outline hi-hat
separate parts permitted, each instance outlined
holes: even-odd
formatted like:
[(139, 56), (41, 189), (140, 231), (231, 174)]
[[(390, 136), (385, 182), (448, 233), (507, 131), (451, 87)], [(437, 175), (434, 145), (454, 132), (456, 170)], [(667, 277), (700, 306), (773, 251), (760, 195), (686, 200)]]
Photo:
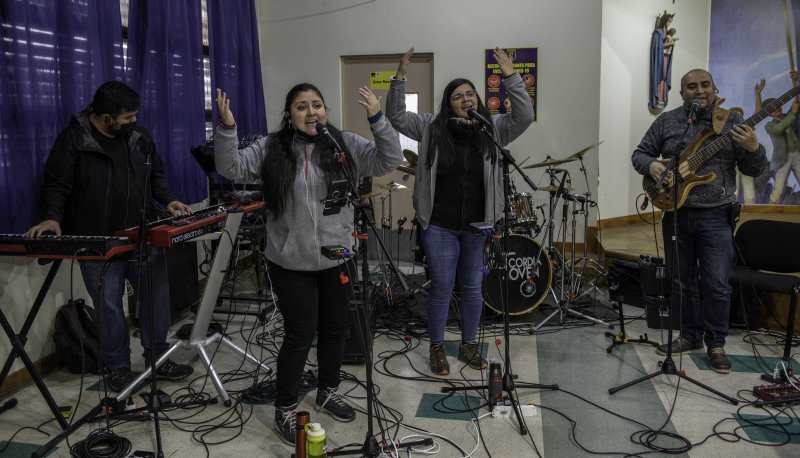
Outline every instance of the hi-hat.
[(417, 163), (418, 157), (417, 153), (407, 149), (404, 149), (403, 152), (404, 157), (412, 168), (415, 168)]
[(415, 175), (415, 168), (407, 166), (401, 165), (402, 166), (398, 166), (397, 169), (398, 170), (411, 175)]
[(375, 186), (385, 189), (393, 191), (396, 190), (405, 190), (409, 189), (405, 185), (391, 181), (390, 182), (385, 184), (381, 183), (374, 184), (376, 185)]
[(575, 161), (577, 158), (555, 159), (549, 157), (543, 161), (539, 163), (529, 165), (521, 168), (529, 169), (532, 168), (547, 167)]

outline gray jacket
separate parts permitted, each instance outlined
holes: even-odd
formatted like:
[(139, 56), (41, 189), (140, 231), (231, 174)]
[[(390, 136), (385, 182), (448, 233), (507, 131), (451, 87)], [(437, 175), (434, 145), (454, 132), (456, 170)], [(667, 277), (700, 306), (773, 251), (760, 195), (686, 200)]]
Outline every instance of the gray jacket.
[[(435, 119), (435, 114), (419, 114), (407, 112), (405, 102), (405, 81), (393, 80), (387, 98), (387, 116), (396, 130), (412, 139), (420, 142), (419, 155), (416, 167), (415, 186), (413, 194), (413, 203), (417, 219), (423, 228), (427, 229), (433, 209), (434, 195), (436, 187), (436, 172), (439, 155), (437, 154), (430, 168), (426, 166), (430, 136), (429, 126)], [(492, 116), (495, 138), (501, 146), (505, 146), (520, 136), (534, 120), (534, 113), (530, 98), (526, 92), (520, 75), (516, 73), (503, 80), (512, 108), (512, 112)], [(485, 205), (485, 221), (494, 222), (501, 218), (504, 206), (503, 198), (502, 169), (498, 162), (494, 164), (488, 159), (484, 159), (484, 185), (486, 190)]]
[[(322, 257), (320, 246), (339, 245), (353, 249), (354, 211), (351, 206), (345, 206), (339, 214), (323, 216), (323, 206), (320, 201), (326, 197), (328, 184), (312, 159), (314, 144), (306, 142), (296, 135), (292, 146), (298, 156), (298, 165), (293, 187), (287, 198), (285, 211), (281, 217), (275, 218), (268, 214), (266, 225), (267, 237), (265, 254), (268, 260), (290, 270), (305, 271), (316, 271), (338, 266), (340, 262)], [(369, 126), (376, 141), (371, 141), (352, 132), (343, 131), (342, 136), (345, 144), (358, 168), (360, 174), (366, 176), (382, 176), (393, 170), (402, 163), (403, 157), (398, 136), (384, 116)], [(215, 137), (215, 161), (218, 174), (238, 182), (254, 182), (260, 180), (260, 169), (265, 156), (268, 137), (262, 137), (244, 149), (238, 149), (238, 138), (236, 130), (219, 127)]]

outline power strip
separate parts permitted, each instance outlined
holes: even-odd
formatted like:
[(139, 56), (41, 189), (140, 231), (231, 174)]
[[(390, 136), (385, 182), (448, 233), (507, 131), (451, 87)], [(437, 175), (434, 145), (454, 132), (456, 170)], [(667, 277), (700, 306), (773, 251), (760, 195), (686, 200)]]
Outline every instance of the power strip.
[[(495, 406), (492, 411), (492, 416), (496, 418), (497, 417), (509, 417), (514, 415), (513, 406), (509, 405), (504, 405), (500, 406)], [(537, 410), (536, 406), (529, 404), (526, 404), (519, 406), (524, 417), (531, 417), (537, 415)]]

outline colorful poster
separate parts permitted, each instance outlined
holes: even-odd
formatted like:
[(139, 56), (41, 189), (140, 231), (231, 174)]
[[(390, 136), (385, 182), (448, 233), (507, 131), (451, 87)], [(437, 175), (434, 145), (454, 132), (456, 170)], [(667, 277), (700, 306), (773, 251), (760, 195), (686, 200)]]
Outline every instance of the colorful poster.
[[(493, 49), (485, 49), (485, 91), (484, 102), (491, 114), (506, 113), (510, 111), (510, 102), (507, 98), (505, 89), (501, 83), (503, 78), (502, 72), (493, 55)], [(521, 74), (524, 84), (534, 110), (534, 120), (536, 120), (537, 71), (538, 48), (510, 48), (505, 49), (514, 63), (515, 71)]]

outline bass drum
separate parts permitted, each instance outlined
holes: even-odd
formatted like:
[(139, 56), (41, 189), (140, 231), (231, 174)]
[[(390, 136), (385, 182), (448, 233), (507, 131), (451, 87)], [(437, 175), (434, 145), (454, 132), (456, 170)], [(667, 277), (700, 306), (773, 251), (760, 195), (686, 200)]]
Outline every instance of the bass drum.
[[(546, 251), (542, 249), (538, 243), (527, 236), (516, 234), (512, 234), (497, 240), (493, 243), (490, 255), (490, 266), (500, 266), (502, 261), (502, 251), (507, 238), (507, 245), (508, 297), (507, 311), (509, 315), (519, 315), (528, 313), (538, 306), (546, 297), (552, 281), (552, 266)], [(484, 299), (487, 306), (498, 314), (504, 313), (501, 298), (503, 284), (500, 271), (496, 268), (492, 268), (485, 281), (484, 294)]]

